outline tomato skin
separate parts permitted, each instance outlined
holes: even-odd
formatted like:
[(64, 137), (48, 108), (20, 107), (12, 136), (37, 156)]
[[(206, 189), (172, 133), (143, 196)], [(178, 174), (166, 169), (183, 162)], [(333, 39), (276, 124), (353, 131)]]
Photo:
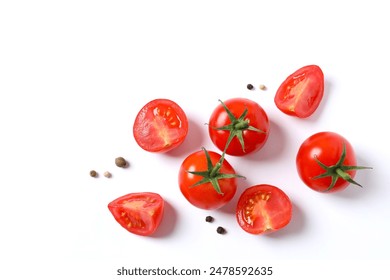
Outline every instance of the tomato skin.
[[(203, 171), (208, 169), (205, 153), (202, 151), (198, 151), (189, 155), (183, 162), (180, 167), (178, 177), (178, 181), (180, 189), (183, 195), (190, 203), (196, 207), (207, 210), (211, 210), (220, 208), (229, 202), (235, 195), (237, 188), (237, 182), (236, 178), (222, 179), (218, 180), (220, 188), (223, 194), (219, 194), (214, 188), (211, 183), (206, 183), (196, 186), (192, 186), (202, 179), (202, 176), (192, 174), (186, 171)], [(235, 171), (225, 158), (224, 158), (220, 172), (222, 173), (231, 174), (235, 174)], [(210, 158), (214, 166), (220, 159), (221, 155), (213, 151), (209, 151)]]
[(135, 119), (133, 127), (133, 135), (138, 145), (143, 149), (149, 152), (156, 152), (163, 153), (171, 150), (177, 147), (184, 142), (188, 132), (188, 120), (186, 115), (180, 106), (171, 100), (167, 99), (156, 99), (147, 103), (138, 113)]
[[(346, 150), (346, 157), (342, 165), (352, 166), (356, 166), (356, 158), (354, 150), (349, 141), (339, 134), (332, 132), (319, 132), (309, 137), (301, 144), (296, 157), (296, 164), (298, 173), (303, 182), (312, 189), (316, 191), (329, 193), (341, 191), (347, 187), (350, 183), (339, 177), (333, 188), (327, 190), (331, 183), (331, 177), (320, 178), (318, 179), (313, 179), (314, 177), (324, 173), (324, 170), (315, 159), (315, 155), (318, 160), (328, 166), (331, 166), (336, 164), (340, 158), (343, 148), (344, 143)], [(357, 170), (348, 170), (347, 173), (354, 179)]]
[(279, 110), (288, 115), (300, 118), (306, 118), (312, 115), (318, 107), (323, 97), (324, 89), (324, 75), (320, 67), (316, 65), (308, 65), (299, 69), (290, 75), (282, 82), (275, 95), (274, 101)]
[[(269, 124), (269, 120), (267, 115), (263, 108), (257, 103), (251, 100), (244, 98), (234, 98), (224, 101), (225, 104), (237, 119), (246, 109), (248, 109), (248, 113), (246, 117), (249, 121), (250, 125), (264, 132), (263, 133), (255, 132), (257, 131), (245, 130), (243, 132), (243, 137), (245, 145), (245, 152), (243, 149), (237, 137), (233, 138), (226, 151), (226, 154), (236, 156), (241, 156), (256, 152), (262, 148), (268, 139), (270, 125)], [(223, 127), (231, 123), (228, 114), (222, 105), (220, 103), (212, 113), (209, 120), (209, 135), (211, 140), (218, 149), (222, 151), (224, 150), (229, 137), (230, 132), (226, 130), (216, 130), (215, 128)]]
[(237, 204), (236, 215), (237, 222), (243, 230), (249, 233), (258, 235), (261, 234), (270, 233), (278, 230), (286, 226), (290, 221), (292, 217), (292, 204), (288, 196), (280, 189), (275, 186), (266, 184), (260, 184), (248, 188), (242, 193)]
[(119, 197), (108, 204), (108, 208), (117, 222), (125, 229), (134, 234), (145, 236), (149, 236), (155, 232), (160, 224), (163, 216), (164, 204), (164, 200), (159, 194), (150, 192), (141, 192), (139, 193), (132, 193)]

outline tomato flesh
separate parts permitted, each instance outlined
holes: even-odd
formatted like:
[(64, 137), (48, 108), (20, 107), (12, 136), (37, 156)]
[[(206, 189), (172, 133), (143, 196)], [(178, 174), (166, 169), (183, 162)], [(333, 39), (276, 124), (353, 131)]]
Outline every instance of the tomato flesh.
[(289, 115), (301, 118), (307, 118), (315, 112), (319, 105), (323, 97), (324, 89), (324, 76), (320, 67), (316, 65), (309, 65), (299, 69), (287, 77), (280, 86), (277, 91), (274, 100), (276, 106), (283, 112)]
[(240, 197), (237, 205), (236, 216), (239, 225), (247, 232), (253, 234), (260, 234), (272, 232), (280, 229), (286, 226), (290, 222), (292, 215), (292, 205), (288, 196), (280, 189), (271, 185), (262, 184), (253, 186), (245, 190)]
[(158, 227), (162, 219), (164, 206), (164, 201), (161, 196), (155, 193), (145, 192), (141, 193), (133, 193), (125, 195), (114, 200), (108, 204), (108, 208), (118, 223), (124, 228), (130, 232), (138, 235), (147, 236), (153, 234)]
[(136, 117), (133, 127), (133, 135), (138, 145), (143, 149), (150, 152), (166, 152), (173, 149), (181, 144), (184, 140), (188, 132), (188, 121), (185, 113), (177, 103), (167, 99), (156, 99), (146, 104), (139, 112)]

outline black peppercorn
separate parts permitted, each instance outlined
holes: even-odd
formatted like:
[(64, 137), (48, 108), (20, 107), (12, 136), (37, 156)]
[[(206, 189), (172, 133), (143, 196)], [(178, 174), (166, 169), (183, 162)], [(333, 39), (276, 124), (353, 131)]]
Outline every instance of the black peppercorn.
[(222, 227), (218, 227), (217, 229), (217, 233), (220, 234), (225, 234), (226, 232), (226, 230)]
[(214, 220), (212, 216), (207, 216), (205, 220), (207, 222), (212, 222)]
[(247, 89), (252, 90), (254, 87), (252, 84), (247, 84)]

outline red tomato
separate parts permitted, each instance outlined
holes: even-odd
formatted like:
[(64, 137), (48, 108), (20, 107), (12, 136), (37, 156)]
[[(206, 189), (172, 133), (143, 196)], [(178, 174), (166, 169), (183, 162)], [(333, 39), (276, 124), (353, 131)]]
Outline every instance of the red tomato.
[(180, 145), (184, 140), (188, 132), (188, 121), (185, 113), (177, 103), (167, 99), (155, 99), (144, 106), (137, 115), (133, 127), (133, 134), (136, 141), (141, 148), (150, 152), (166, 152)]
[(322, 99), (324, 90), (324, 76), (320, 67), (316, 65), (309, 65), (299, 69), (295, 72), (287, 77), (280, 86), (277, 91), (274, 100), (276, 106), (283, 112), (289, 115), (301, 118), (306, 118), (313, 114), (318, 107)]
[(292, 204), (288, 196), (280, 189), (274, 186), (265, 184), (251, 186), (245, 190), (240, 197), (237, 205), (236, 216), (238, 223), (242, 229), (251, 234), (260, 234), (272, 232), (280, 229), (286, 226), (290, 222), (292, 215)]
[(109, 203), (108, 207), (117, 222), (124, 228), (130, 232), (138, 235), (147, 236), (153, 234), (158, 227), (163, 217), (164, 201), (159, 194), (148, 192), (141, 193), (131, 193), (118, 198)]
[(259, 104), (251, 100), (243, 98), (234, 98), (226, 101), (217, 106), (211, 115), (209, 122), (209, 134), (212, 141), (221, 151), (224, 151), (227, 145), (226, 154), (237, 156), (240, 156), (252, 153), (263, 147), (269, 135), (269, 121), (266, 113)]
[(296, 163), (298, 174), (304, 183), (313, 190), (321, 192), (336, 192), (345, 189), (351, 183), (360, 185), (353, 180), (357, 169), (366, 169), (367, 167), (356, 166), (356, 159), (354, 150), (350, 143), (342, 136), (336, 133), (330, 132), (320, 132), (311, 136), (302, 143), (296, 157)]
[(242, 177), (235, 174), (233, 167), (225, 160), (221, 160), (221, 155), (215, 152), (209, 151), (209, 152), (205, 150), (192, 153), (185, 159), (180, 167), (178, 179), (180, 189), (185, 198), (196, 207), (207, 210), (220, 208), (231, 200), (236, 192), (237, 186), (236, 177)]

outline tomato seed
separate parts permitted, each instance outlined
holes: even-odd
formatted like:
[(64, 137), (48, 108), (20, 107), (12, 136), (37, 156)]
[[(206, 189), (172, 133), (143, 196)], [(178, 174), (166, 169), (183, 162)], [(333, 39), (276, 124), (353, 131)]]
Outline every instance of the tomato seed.
[(90, 172), (90, 176), (93, 177), (97, 177), (98, 175), (98, 174), (95, 170), (91, 170)]
[(226, 230), (222, 227), (218, 227), (217, 229), (217, 233), (220, 234), (225, 234), (226, 232)]
[(117, 157), (115, 160), (116, 167), (117, 166), (123, 168), (127, 166), (127, 164), (126, 160), (122, 157)]
[(207, 222), (213, 222), (214, 218), (211, 216), (207, 216), (205, 220)]
[(252, 90), (254, 87), (252, 84), (247, 84), (247, 89)]

